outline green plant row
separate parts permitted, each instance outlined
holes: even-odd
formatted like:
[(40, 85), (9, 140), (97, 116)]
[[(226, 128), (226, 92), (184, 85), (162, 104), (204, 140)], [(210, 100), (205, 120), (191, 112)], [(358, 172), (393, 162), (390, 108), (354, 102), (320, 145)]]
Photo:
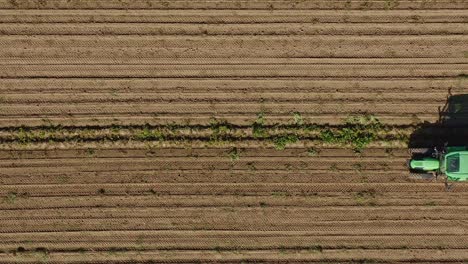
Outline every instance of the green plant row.
[[(31, 128), (24, 127), (0, 130), (0, 141), (4, 143), (15, 143), (26, 144), (42, 142), (63, 142), (120, 141), (124, 140), (137, 141), (181, 141), (200, 140), (215, 144), (223, 142), (236, 142), (244, 140), (252, 140), (271, 143), (279, 150), (285, 149), (289, 145), (304, 140), (318, 140), (325, 143), (349, 147), (359, 151), (373, 141), (380, 140), (390, 133), (394, 127), (389, 127), (382, 124), (374, 116), (368, 115), (351, 116), (340, 125), (321, 125), (305, 123), (299, 113), (294, 113), (291, 123), (267, 125), (265, 115), (260, 113), (250, 126), (237, 126), (224, 121), (213, 119), (209, 126), (197, 125), (168, 125), (152, 126), (148, 125), (138, 126), (83, 127), (72, 127), (50, 126)], [(402, 133), (398, 136), (398, 140), (406, 140), (408, 133)]]

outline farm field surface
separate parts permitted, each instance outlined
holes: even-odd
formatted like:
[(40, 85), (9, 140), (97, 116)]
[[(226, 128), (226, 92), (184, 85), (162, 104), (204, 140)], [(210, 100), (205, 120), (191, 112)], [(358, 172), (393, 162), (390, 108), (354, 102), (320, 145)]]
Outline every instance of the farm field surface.
[[(439, 263), (468, 263), (468, 184), (459, 181), (448, 190), (441, 179), (419, 180), (412, 178), (406, 163), (411, 156), (409, 147), (431, 147), (446, 138), (463, 142), (468, 131), (468, 98), (468, 50), (468, 1), (462, 0), (173, 0), (99, 0), (0, 0), (0, 263)], [(457, 114), (457, 120), (443, 115)], [(446, 127), (456, 121), (458, 128)]]

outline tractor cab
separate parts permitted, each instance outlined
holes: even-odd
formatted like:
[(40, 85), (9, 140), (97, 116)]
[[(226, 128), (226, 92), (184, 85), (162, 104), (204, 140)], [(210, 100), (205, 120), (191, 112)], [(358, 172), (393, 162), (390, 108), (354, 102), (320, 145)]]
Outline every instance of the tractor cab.
[(457, 181), (468, 181), (468, 152), (465, 147), (463, 150), (459, 150), (448, 148), (448, 153), (444, 155), (444, 161), (441, 166), (440, 171), (447, 176), (448, 180)]

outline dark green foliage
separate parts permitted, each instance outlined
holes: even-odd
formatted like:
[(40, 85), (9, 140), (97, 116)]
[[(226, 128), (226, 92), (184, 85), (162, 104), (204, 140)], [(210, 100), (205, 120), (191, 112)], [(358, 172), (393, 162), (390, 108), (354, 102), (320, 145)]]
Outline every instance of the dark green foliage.
[[(140, 141), (149, 142), (160, 141), (183, 142), (188, 143), (192, 140), (206, 141), (211, 144), (222, 145), (228, 143), (240, 142), (245, 139), (271, 143), (279, 150), (285, 149), (288, 145), (303, 140), (315, 141), (320, 144), (327, 143), (344, 147), (350, 147), (359, 152), (373, 141), (385, 138), (388, 127), (383, 125), (374, 117), (370, 115), (359, 115), (348, 118), (344, 124), (340, 125), (313, 124), (305, 123), (299, 113), (294, 113), (294, 123), (281, 123), (266, 125), (264, 113), (259, 113), (255, 121), (249, 126), (241, 126), (214, 119), (209, 125), (182, 125), (178, 124), (133, 126), (114, 125), (107, 127), (73, 127), (45, 126), (32, 128), (26, 127), (21, 127), (14, 130), (4, 129), (10, 135), (4, 136), (7, 142), (14, 142), (26, 145), (31, 143), (48, 142), (77, 142)], [(392, 131), (392, 139), (403, 141), (408, 139), (408, 131)], [(229, 154), (233, 160), (237, 159), (235, 153)], [(200, 132), (204, 133), (207, 129), (212, 133), (199, 135)], [(245, 129), (251, 129), (252, 134), (245, 133)], [(93, 156), (92, 151), (88, 151), (89, 156)], [(308, 155), (315, 155), (314, 150)], [(192, 134), (187, 135), (187, 131)]]
[(267, 129), (265, 127), (265, 120), (264, 115), (263, 113), (259, 113), (257, 116), (257, 118), (253, 124), (252, 125), (252, 134), (254, 138), (265, 138), (269, 136)]
[(165, 137), (161, 130), (155, 129), (151, 129), (148, 125), (141, 130), (137, 132), (136, 131), (135, 138), (136, 140), (145, 141), (151, 141), (156, 140), (163, 141)]
[(210, 138), (210, 142), (215, 143), (217, 143), (221, 141), (225, 141), (229, 139), (229, 136), (233, 126), (226, 121), (222, 121), (214, 119), (213, 119), (210, 124), (211, 134)]
[(351, 145), (356, 150), (360, 150), (373, 141), (377, 139), (378, 132), (382, 129), (382, 125), (375, 117), (371, 116), (359, 116), (355, 117), (349, 118), (344, 126), (337, 128), (327, 128), (323, 129), (320, 133), (320, 139), (324, 142), (328, 143), (341, 144), (347, 144)]
[(289, 144), (295, 143), (299, 141), (299, 140), (298, 136), (294, 135), (284, 135), (280, 136), (274, 137), (272, 141), (273, 141), (276, 150), (283, 150)]

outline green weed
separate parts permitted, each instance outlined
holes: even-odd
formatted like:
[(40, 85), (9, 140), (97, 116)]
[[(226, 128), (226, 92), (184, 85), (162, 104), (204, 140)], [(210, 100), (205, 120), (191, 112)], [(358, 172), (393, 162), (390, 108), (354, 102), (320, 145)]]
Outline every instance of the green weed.
[(304, 124), (304, 121), (302, 116), (299, 112), (295, 112), (293, 115), (294, 123), (295, 125), (299, 125), (300, 126)]
[(363, 170), (363, 165), (359, 163), (356, 163), (352, 165), (353, 169), (354, 169), (359, 172)]
[(300, 139), (295, 135), (284, 135), (282, 136), (278, 136), (273, 138), (273, 142), (276, 150), (284, 150), (288, 144), (292, 144), (297, 142)]
[(424, 206), (436, 206), (437, 205), (435, 201), (429, 201), (425, 203), (424, 202)]
[(18, 197), (18, 194), (14, 192), (10, 192), (10, 194), (9, 192), (5, 198), (5, 202), (9, 204), (14, 204)]
[(34, 139), (33, 135), (31, 132), (27, 131), (23, 128), (19, 128), (18, 132), (16, 135), (16, 139), (19, 143), (23, 144), (27, 144), (32, 142)]
[(211, 133), (210, 138), (210, 143), (220, 143), (229, 139), (229, 135), (232, 129), (232, 125), (230, 124), (226, 121), (221, 121), (214, 119), (213, 118), (210, 124)]
[(263, 111), (262, 113), (257, 114), (257, 118), (252, 125), (252, 134), (254, 138), (264, 138), (268, 137), (268, 133), (266, 128), (265, 127), (265, 119)]
[(387, 10), (396, 8), (399, 4), (398, 0), (386, 0), (385, 3), (385, 9), (387, 9)]
[[(121, 137), (121, 133), (122, 127), (118, 125), (114, 124), (113, 124), (110, 129), (110, 133), (107, 136), (108, 139), (112, 141), (115, 141), (120, 139)], [(92, 133), (90, 130), (89, 133)]]
[(338, 128), (327, 128), (322, 130), (319, 137), (322, 141), (327, 143), (342, 144), (348, 144), (352, 146), (355, 150), (360, 151), (367, 145), (376, 139), (377, 139), (377, 133), (382, 129), (382, 125), (375, 117), (371, 116), (353, 116), (346, 120), (345, 126)]
[(119, 96), (116, 89), (112, 89), (110, 93), (109, 94), (114, 97), (115, 97)]
[(307, 249), (310, 251), (323, 252), (323, 247), (320, 245), (311, 245), (313, 246), (309, 246)]
[(142, 141), (156, 141), (154, 140), (160, 141), (164, 141), (165, 137), (163, 133), (159, 130), (153, 129), (148, 128), (150, 127), (145, 127), (140, 131), (136, 133), (135, 138), (136, 139)]
[(91, 148), (87, 148), (86, 151), (87, 156), (92, 157), (94, 157), (95, 153), (95, 149)]
[(312, 147), (310, 148), (308, 148), (307, 151), (308, 156), (315, 156), (319, 154), (321, 152), (317, 149)]
[(338, 165), (335, 163), (333, 163), (331, 164), (329, 169), (331, 170), (329, 171), (339, 171)]
[[(308, 140), (313, 139), (317, 140), (321, 143), (328, 143), (345, 147), (351, 147), (356, 151), (360, 151), (373, 141), (377, 140), (379, 135), (386, 133), (387, 127), (382, 125), (373, 115), (358, 115), (347, 118), (344, 124), (336, 126), (304, 123), (302, 116), (295, 112), (293, 118), (294, 124), (289, 123), (266, 125), (264, 113), (260, 112), (251, 126), (240, 128), (225, 121), (213, 120), (208, 128), (212, 132), (202, 139), (208, 140), (208, 144), (221, 143), (244, 140), (245, 136), (245, 129), (251, 128), (253, 138), (260, 142), (272, 143), (276, 149), (283, 150), (289, 145), (304, 139)], [(74, 141), (110, 141), (133, 140), (147, 142), (172, 140), (177, 143), (183, 143), (189, 146), (192, 139), (184, 137), (185, 130), (191, 131), (195, 134), (205, 131), (206, 126), (198, 125), (186, 125), (168, 124), (154, 128), (148, 125), (141, 127), (114, 125), (107, 128), (71, 128), (56, 126), (33, 128), (20, 127), (14, 130), (9, 130), (11, 141), (21, 144), (44, 142), (63, 141), (67, 142)], [(409, 137), (408, 131), (402, 131), (395, 140), (406, 141)], [(316, 149), (308, 149), (308, 155), (313, 156), (317, 154)], [(93, 151), (89, 150), (86, 154), (93, 156)], [(396, 133), (394, 128), (392, 134)], [(236, 159), (235, 155), (231, 157)]]
[(375, 201), (374, 200), (376, 197), (376, 191), (372, 189), (368, 190), (365, 190), (358, 192), (354, 195), (355, 201), (360, 205), (375, 205)]
[(48, 249), (44, 248), (40, 247), (42, 248), (36, 248), (36, 249), (35, 253), (38, 260), (42, 263), (47, 263), (49, 259), (49, 253)]
[(236, 148), (235, 147), (231, 149), (228, 154), (231, 160), (232, 161), (236, 161), (240, 159), (240, 151)]

